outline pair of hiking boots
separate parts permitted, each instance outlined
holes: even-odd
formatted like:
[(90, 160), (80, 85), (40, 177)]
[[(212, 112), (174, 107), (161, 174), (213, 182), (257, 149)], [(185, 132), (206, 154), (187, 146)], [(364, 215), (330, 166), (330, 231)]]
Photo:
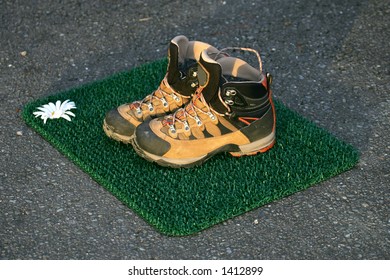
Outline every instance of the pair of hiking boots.
[[(176, 167), (190, 167), (201, 164), (216, 153), (227, 152), (234, 156), (252, 155), (266, 151), (274, 146), (275, 138), (275, 111), (270, 87), (272, 80), (271, 75), (262, 73), (262, 64), (260, 56), (255, 50), (246, 48), (228, 48), (219, 50), (206, 43), (195, 41), (190, 41), (184, 36), (177, 36), (171, 40), (168, 50), (168, 56), (169, 60), (166, 74), (157, 89), (142, 100), (122, 105), (108, 112), (105, 117), (103, 125), (104, 132), (111, 138), (126, 143), (131, 143), (140, 156), (163, 166)], [(258, 69), (238, 57), (229, 56), (225, 51), (236, 49), (254, 53), (258, 60)]]

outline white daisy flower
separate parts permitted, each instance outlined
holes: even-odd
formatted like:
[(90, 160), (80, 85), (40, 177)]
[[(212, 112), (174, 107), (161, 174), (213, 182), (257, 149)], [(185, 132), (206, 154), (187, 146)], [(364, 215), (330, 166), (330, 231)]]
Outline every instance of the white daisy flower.
[(46, 123), (47, 119), (52, 119), (63, 118), (69, 121), (71, 121), (71, 120), (70, 116), (75, 117), (75, 116), (76, 115), (69, 110), (74, 109), (76, 108), (75, 103), (69, 100), (67, 100), (62, 103), (58, 100), (55, 104), (51, 102), (42, 106), (37, 108), (40, 110), (32, 113), (36, 116), (34, 117), (39, 117)]

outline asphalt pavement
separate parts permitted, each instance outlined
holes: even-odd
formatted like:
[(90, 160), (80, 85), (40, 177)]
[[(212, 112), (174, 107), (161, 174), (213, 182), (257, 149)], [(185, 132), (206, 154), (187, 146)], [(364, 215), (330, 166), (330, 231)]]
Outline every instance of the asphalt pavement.
[[(377, 0), (303, 0), (285, 1), (281, 0), (247, 1), (242, 0), (210, 1), (124, 1), (90, 1), (70, 0), (58, 1), (0, 0), (0, 238), (0, 259), (389, 259), (390, 255), (390, 159), (390, 68), (390, 2)], [(217, 47), (238, 46), (255, 48), (261, 52), (265, 69), (274, 76), (273, 90), (275, 98), (358, 149), (362, 158), (355, 168), (308, 189), (187, 237), (169, 237), (162, 235), (93, 180), (25, 124), (20, 115), (25, 104), (36, 99), (86, 84), (166, 56), (168, 41), (180, 33), (193, 40), (205, 41)]]

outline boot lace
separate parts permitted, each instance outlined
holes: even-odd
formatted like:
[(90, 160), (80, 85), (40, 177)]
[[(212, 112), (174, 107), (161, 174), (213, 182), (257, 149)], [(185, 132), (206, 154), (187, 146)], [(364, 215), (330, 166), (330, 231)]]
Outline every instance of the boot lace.
[(167, 77), (165, 77), (161, 82), (161, 83), (157, 89), (153, 92), (140, 101), (135, 101), (130, 104), (130, 109), (135, 111), (137, 115), (142, 115), (143, 111), (142, 110), (142, 105), (146, 105), (149, 111), (153, 113), (154, 109), (153, 100), (157, 100), (160, 101), (164, 108), (168, 108), (169, 104), (166, 98), (168, 97), (172, 98), (175, 102), (179, 103), (181, 101), (181, 97), (175, 94), (175, 93), (172, 89), (172, 93), (166, 91), (162, 89), (162, 85), (166, 88), (171, 89), (167, 81)]
[[(202, 114), (207, 115), (213, 122), (216, 118), (216, 115), (207, 103), (203, 96), (202, 91), (203, 87), (199, 87), (195, 93), (191, 101), (183, 108), (179, 109), (171, 115), (167, 116), (163, 121), (163, 125), (167, 125), (172, 133), (176, 133), (176, 128), (175, 124), (180, 122), (183, 126), (185, 131), (190, 131), (189, 121), (188, 123), (189, 117), (195, 121), (196, 125), (200, 127), (203, 123), (198, 114)], [(200, 104), (204, 107), (199, 108)]]
[[(172, 133), (176, 133), (176, 129), (175, 125), (177, 122), (182, 124), (185, 131), (189, 131), (190, 127), (188, 121), (189, 118), (193, 119), (199, 128), (203, 123), (198, 114), (204, 114), (208, 116), (212, 121), (216, 120), (216, 115), (222, 115), (215, 111), (209, 106), (204, 98), (202, 93), (203, 87), (200, 86), (196, 91), (191, 101), (183, 108), (179, 109), (171, 115), (166, 116), (163, 120), (163, 125), (167, 125)], [(258, 62), (259, 71), (262, 73), (262, 60), (259, 54), (256, 50), (250, 48), (236, 47), (228, 47), (221, 49), (217, 54), (216, 52), (215, 57), (224, 56), (230, 56), (225, 51), (233, 51), (250, 52), (255, 54)], [(204, 107), (199, 108), (200, 103)], [(230, 112), (230, 108), (227, 106), (228, 112)], [(229, 113), (224, 114), (229, 116)]]

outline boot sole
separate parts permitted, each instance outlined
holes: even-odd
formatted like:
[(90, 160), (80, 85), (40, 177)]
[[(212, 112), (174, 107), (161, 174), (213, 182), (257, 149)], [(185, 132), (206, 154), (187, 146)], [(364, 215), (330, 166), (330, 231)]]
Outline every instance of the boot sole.
[(122, 135), (117, 133), (107, 124), (105, 120), (103, 122), (103, 129), (106, 135), (110, 138), (117, 141), (127, 144), (131, 144), (135, 136), (135, 132), (134, 134), (130, 136)]
[(143, 150), (137, 145), (136, 138), (133, 138), (132, 142), (131, 142), (134, 148), (138, 155), (151, 162), (155, 162), (160, 165), (165, 167), (180, 168), (188, 168), (200, 165), (210, 158), (216, 154), (223, 152), (227, 152), (235, 157), (248, 156), (266, 152), (274, 146), (275, 142), (275, 134), (274, 132), (269, 135), (261, 139), (245, 145), (239, 145), (231, 144), (223, 146), (205, 155), (199, 157), (193, 158), (177, 159), (173, 159), (155, 155), (147, 152)]

